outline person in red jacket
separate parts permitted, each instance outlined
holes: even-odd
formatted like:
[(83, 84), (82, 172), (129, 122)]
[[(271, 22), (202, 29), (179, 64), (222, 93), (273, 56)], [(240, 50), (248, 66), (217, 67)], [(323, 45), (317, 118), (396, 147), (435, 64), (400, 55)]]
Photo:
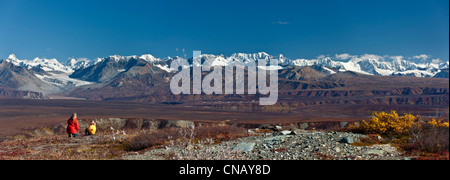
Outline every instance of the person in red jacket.
[(74, 112), (67, 122), (68, 123), (67, 128), (68, 137), (76, 137), (80, 136), (79, 131), (79, 124), (77, 118), (77, 114), (75, 113)]

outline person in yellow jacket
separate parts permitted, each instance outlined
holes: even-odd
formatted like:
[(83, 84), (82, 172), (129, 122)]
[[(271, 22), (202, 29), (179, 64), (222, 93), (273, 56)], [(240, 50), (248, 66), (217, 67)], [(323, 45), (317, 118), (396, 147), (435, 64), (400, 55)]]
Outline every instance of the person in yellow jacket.
[(86, 129), (85, 131), (86, 135), (94, 135), (96, 132), (96, 124), (93, 120), (90, 124), (91, 125), (87, 128)]

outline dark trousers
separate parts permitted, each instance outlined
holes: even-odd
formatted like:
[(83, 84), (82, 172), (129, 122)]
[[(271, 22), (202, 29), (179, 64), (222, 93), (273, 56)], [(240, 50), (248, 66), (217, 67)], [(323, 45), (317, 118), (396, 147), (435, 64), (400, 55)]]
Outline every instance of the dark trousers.
[(69, 138), (72, 137), (77, 137), (81, 135), (77, 132), (78, 133), (73, 134), (69, 134), (68, 136)]

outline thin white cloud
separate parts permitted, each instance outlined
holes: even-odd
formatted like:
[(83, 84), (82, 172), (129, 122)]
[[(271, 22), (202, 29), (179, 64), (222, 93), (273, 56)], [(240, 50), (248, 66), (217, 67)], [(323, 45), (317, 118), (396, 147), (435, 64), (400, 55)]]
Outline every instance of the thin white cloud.
[(420, 55), (419, 55), (412, 57), (415, 59), (420, 59), (421, 61), (425, 61), (430, 57), (428, 55), (424, 54)]
[(278, 22), (273, 22), (273, 24), (282, 25), (286, 25), (291, 24), (289, 22), (285, 21), (276, 21)]
[(349, 55), (351, 54), (345, 53), (343, 54), (336, 54), (335, 57), (340, 60), (346, 60), (351, 58), (354, 56)]
[(441, 59), (437, 58), (438, 59), (434, 59), (430, 62), (432, 63), (439, 64), (437, 63), (442, 63), (443, 61)]
[(400, 61), (404, 59), (404, 57), (402, 56), (389, 56), (390, 59), (396, 60)]
[(318, 59), (322, 59), (328, 57), (325, 55), (320, 55), (316, 58)]

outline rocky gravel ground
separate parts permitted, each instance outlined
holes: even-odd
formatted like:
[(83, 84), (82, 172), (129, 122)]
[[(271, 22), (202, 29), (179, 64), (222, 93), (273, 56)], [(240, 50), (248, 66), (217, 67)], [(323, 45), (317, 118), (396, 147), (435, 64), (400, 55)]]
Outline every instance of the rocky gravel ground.
[(195, 143), (188, 143), (185, 141), (172, 142), (171, 145), (161, 148), (138, 153), (120, 158), (121, 159), (139, 160), (156, 159), (164, 159), (215, 160), (312, 160), (408, 160), (411, 158), (402, 156), (402, 152), (388, 144), (379, 144), (368, 146), (357, 146), (351, 145), (365, 135), (343, 132), (303, 131), (284, 131), (273, 133), (265, 133), (229, 141), (219, 142), (215, 142), (212, 140), (207, 140)]

